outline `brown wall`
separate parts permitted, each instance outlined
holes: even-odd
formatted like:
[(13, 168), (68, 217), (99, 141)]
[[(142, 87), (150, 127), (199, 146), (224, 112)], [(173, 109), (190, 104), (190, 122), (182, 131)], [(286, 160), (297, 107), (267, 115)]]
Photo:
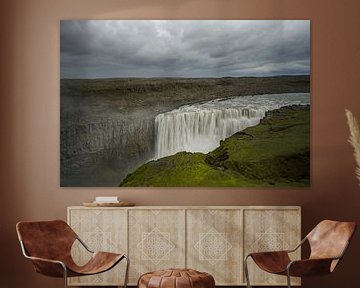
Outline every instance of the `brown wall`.
[[(0, 287), (62, 287), (62, 281), (43, 277), (32, 272), (31, 265), (22, 258), (15, 234), (15, 223), (20, 220), (31, 220), (61, 218), (65, 219), (67, 206), (89, 201), (96, 195), (115, 194), (126, 200), (131, 200), (140, 205), (302, 205), (303, 234), (319, 221), (325, 218), (344, 220), (354, 220), (360, 223), (360, 189), (354, 175), (355, 164), (351, 147), (347, 141), (349, 135), (343, 108), (350, 108), (360, 120), (360, 16), (360, 1), (339, 0), (247, 0), (173, 0), (98, 0), (21, 0), (0, 1), (1, 48), (0, 109), (0, 168), (1, 205), (0, 224), (0, 266)], [(310, 189), (267, 190), (249, 189), (84, 189), (59, 189), (59, 126), (59, 20), (72, 18), (93, 19), (295, 19), (311, 19), (312, 143), (312, 185)], [(358, 265), (357, 260), (360, 256), (360, 239), (358, 230), (348, 253), (334, 275), (328, 277), (303, 280), (303, 287), (358, 287)]]

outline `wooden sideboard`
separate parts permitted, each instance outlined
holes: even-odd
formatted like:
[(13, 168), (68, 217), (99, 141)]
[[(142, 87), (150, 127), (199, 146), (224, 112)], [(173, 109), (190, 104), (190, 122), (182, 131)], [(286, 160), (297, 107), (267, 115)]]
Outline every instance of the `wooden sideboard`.
[[(146, 272), (167, 268), (182, 268), (186, 267), (210, 273), (214, 276), (217, 285), (246, 285), (243, 270), (243, 257), (251, 252), (294, 248), (301, 241), (301, 208), (297, 206), (158, 206), (143, 206), (120, 208), (109, 207), (89, 208), (81, 207), (68, 207), (68, 223), (92, 250), (98, 250), (125, 253), (129, 255), (130, 261), (129, 285), (136, 285), (140, 275)], [(122, 285), (126, 263), (122, 263), (106, 273), (91, 276), (70, 278), (69, 285)], [(249, 261), (250, 280), (253, 285), (286, 285), (286, 277), (265, 273), (258, 268), (253, 262)], [(89, 255), (79, 244), (75, 243), (72, 252), (74, 259), (79, 263), (87, 262)], [(300, 285), (300, 280), (296, 277), (291, 281), (296, 285)], [(300, 249), (293, 256), (300, 259)]]

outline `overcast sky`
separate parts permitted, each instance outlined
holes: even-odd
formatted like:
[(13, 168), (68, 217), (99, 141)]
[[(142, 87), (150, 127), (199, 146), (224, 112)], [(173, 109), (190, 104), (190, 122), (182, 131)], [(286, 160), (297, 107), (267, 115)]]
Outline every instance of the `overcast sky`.
[(310, 73), (310, 20), (275, 20), (249, 21), (239, 20), (194, 21), (176, 20), (167, 21), (159, 20), (62, 20), (61, 25), (61, 78), (142, 77), (204, 77), (247, 76), (296, 75)]

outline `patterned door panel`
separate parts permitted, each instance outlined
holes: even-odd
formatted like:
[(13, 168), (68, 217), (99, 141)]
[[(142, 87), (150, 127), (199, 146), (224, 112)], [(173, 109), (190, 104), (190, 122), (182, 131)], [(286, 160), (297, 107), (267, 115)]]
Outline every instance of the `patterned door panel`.
[[(299, 244), (301, 235), (300, 226), (300, 210), (278, 210), (264, 209), (262, 210), (245, 210), (244, 213), (244, 255), (254, 252), (285, 250), (294, 248)], [(249, 274), (251, 285), (286, 285), (286, 277), (267, 273), (258, 268), (250, 258), (249, 261)], [(291, 256), (294, 259), (300, 259), (301, 253), (300, 249)], [(297, 278), (292, 278), (292, 284), (300, 284), (300, 280)]]
[(200, 271), (204, 271), (213, 275), (217, 285), (239, 285), (242, 281), (242, 261), (243, 257), (242, 252), (242, 210), (187, 210), (187, 266)]
[[(94, 251), (102, 251), (120, 253), (127, 253), (127, 219), (126, 210), (116, 209), (109, 210), (101, 209), (85, 209), (74, 211), (70, 210), (69, 219), (69, 224), (89, 248)], [(125, 261), (121, 261), (118, 265), (111, 270), (107, 272), (91, 276), (69, 278), (69, 285), (122, 285), (124, 280), (125, 266)], [(77, 240), (72, 249), (72, 254), (75, 262), (81, 265), (87, 263), (90, 255)]]
[(162, 210), (129, 210), (129, 255), (131, 260), (130, 283), (136, 284), (140, 275), (146, 272), (168, 268), (185, 268), (185, 210)]

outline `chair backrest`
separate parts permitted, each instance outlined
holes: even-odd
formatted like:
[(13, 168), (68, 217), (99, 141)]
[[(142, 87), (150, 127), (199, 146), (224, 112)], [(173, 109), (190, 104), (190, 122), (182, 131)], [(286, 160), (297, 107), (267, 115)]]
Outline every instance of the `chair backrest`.
[(19, 240), (22, 241), (27, 252), (31, 256), (43, 258), (54, 259), (60, 260), (68, 257), (72, 246), (77, 236), (67, 223), (61, 220), (55, 220), (53, 221), (27, 222), (21, 222), (17, 223), (16, 228)]
[[(311, 251), (310, 258), (336, 258), (342, 256), (345, 250), (355, 231), (356, 227), (356, 223), (352, 222), (341, 222), (328, 220), (324, 220), (317, 225), (307, 236), (310, 245)], [(337, 261), (335, 265), (332, 269), (333, 270), (337, 263)]]

